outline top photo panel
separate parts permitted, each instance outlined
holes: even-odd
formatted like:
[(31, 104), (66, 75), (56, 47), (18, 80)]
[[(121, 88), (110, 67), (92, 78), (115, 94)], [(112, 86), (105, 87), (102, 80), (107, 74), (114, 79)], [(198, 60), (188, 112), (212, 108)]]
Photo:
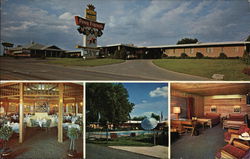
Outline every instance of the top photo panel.
[(45, 1), (33, 0), (1, 0), (1, 28), (0, 61), (0, 80), (80, 80), (103, 81), (117, 80), (124, 81), (250, 81), (250, 0), (177, 0), (100, 0), (49, 0)]

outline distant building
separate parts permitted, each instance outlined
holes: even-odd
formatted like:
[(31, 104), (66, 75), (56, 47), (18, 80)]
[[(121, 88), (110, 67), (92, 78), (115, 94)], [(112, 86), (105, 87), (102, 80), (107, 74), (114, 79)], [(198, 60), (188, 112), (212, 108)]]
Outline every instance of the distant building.
[(62, 49), (54, 45), (44, 45), (37, 43), (32, 42), (31, 44), (23, 45), (24, 46), (19, 46), (12, 48), (10, 48), (6, 53), (5, 51), (5, 56), (11, 56), (28, 57), (60, 57), (64, 56), (65, 50)]

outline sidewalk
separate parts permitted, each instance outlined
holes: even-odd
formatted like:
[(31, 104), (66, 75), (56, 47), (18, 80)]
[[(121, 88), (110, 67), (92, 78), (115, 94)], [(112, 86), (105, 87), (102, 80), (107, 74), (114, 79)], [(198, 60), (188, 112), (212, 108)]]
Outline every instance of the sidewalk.
[(164, 146), (162, 146), (156, 145), (158, 146), (146, 147), (142, 147), (126, 146), (108, 146), (111, 148), (127, 151), (135, 153), (142, 154), (148, 156), (150, 156), (163, 159), (167, 159), (168, 157), (168, 147)]

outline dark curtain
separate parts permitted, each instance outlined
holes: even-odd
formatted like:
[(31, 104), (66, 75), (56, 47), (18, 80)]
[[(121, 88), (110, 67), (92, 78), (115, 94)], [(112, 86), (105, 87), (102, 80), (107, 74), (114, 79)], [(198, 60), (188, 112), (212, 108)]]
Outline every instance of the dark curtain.
[(188, 97), (187, 100), (187, 118), (190, 119), (194, 116), (194, 98), (192, 97)]

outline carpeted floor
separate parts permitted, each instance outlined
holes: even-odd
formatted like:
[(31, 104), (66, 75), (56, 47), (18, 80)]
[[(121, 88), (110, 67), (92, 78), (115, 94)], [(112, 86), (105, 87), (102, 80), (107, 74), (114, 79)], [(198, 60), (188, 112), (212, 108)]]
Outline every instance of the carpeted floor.
[[(12, 150), (12, 155), (8, 158), (29, 159), (40, 159), (38, 158), (45, 159), (60, 159), (67, 158), (67, 151), (69, 147), (69, 140), (66, 136), (63, 143), (59, 143), (57, 140), (57, 128), (53, 128), (49, 130), (51, 131), (46, 132), (45, 130), (41, 130), (37, 128), (27, 128), (26, 130), (24, 143), (20, 144), (18, 142), (18, 138), (17, 134), (14, 134), (10, 141), (8, 145)], [(82, 158), (83, 154), (83, 140), (81, 136), (76, 142), (76, 146), (78, 154), (78, 158)]]
[(226, 144), (224, 141), (224, 131), (226, 130), (223, 130), (221, 125), (220, 124), (212, 128), (207, 128), (204, 130), (200, 129), (200, 135), (198, 136), (190, 136), (190, 133), (188, 134), (183, 135), (171, 145), (171, 159), (214, 159), (215, 157), (215, 153)]

